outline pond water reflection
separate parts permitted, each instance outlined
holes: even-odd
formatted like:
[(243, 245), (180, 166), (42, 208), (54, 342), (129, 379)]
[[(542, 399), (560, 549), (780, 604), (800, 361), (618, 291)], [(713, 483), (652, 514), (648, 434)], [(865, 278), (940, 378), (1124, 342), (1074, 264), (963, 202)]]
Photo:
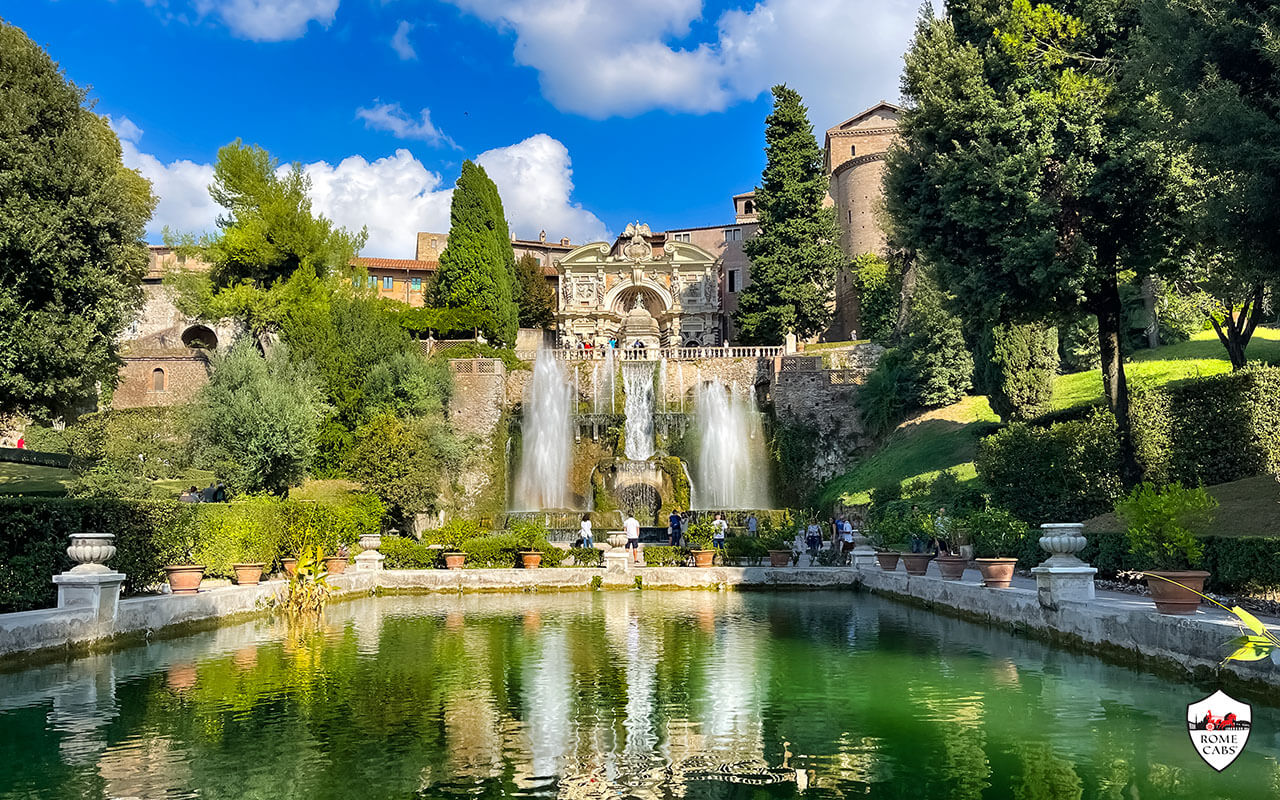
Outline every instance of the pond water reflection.
[(1253, 732), (1244, 755), (1222, 775), (1195, 757), (1182, 719), (1187, 705), (1213, 689), (1170, 682), (866, 595), (844, 593), (740, 594), (648, 591), (505, 596), (382, 597), (335, 605), (318, 631), (290, 631), (279, 621), (263, 620), (0, 677), (0, 798), (207, 798), (666, 797), (1081, 798), (1143, 799), (1272, 797), (1280, 783), (1275, 709), (1255, 704)]

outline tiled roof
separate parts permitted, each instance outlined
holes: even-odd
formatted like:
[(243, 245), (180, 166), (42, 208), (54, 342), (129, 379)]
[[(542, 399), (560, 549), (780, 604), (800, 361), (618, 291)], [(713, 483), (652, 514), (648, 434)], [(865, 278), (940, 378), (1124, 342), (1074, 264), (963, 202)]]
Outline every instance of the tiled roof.
[(352, 260), (355, 265), (367, 268), (379, 268), (388, 269), (436, 271), (439, 262), (413, 259), (402, 259), (359, 257)]

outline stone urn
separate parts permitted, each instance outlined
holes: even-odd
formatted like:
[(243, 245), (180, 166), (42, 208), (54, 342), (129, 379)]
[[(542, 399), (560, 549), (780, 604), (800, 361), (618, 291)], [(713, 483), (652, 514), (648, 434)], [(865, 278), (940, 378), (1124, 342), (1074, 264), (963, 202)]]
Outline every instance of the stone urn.
[(905, 569), (908, 575), (917, 576), (922, 576), (926, 574), (929, 562), (935, 557), (929, 553), (904, 553), (900, 554)]
[(359, 538), (359, 545), (362, 550), (367, 551), (377, 551), (381, 545), (382, 533), (363, 533)]
[(1039, 540), (1039, 547), (1049, 553), (1049, 558), (1040, 566), (1055, 567), (1077, 567), (1085, 564), (1076, 555), (1088, 544), (1083, 532), (1083, 523), (1046, 523), (1041, 526), (1042, 534)]
[(70, 533), (70, 541), (66, 553), (76, 565), (69, 571), (76, 574), (95, 573), (106, 573), (112, 571), (105, 563), (115, 555), (114, 533)]
[(611, 548), (625, 548), (627, 541), (627, 537), (625, 533), (621, 532), (610, 532), (606, 540)]

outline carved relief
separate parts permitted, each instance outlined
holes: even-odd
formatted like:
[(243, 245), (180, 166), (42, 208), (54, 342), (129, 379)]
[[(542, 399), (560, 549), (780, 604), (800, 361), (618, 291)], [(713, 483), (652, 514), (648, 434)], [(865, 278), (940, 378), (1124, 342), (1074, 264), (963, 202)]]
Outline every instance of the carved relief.
[(628, 224), (622, 236), (631, 239), (622, 249), (623, 256), (628, 260), (634, 262), (650, 261), (652, 257), (652, 248), (646, 238), (652, 234), (648, 224), (637, 222)]

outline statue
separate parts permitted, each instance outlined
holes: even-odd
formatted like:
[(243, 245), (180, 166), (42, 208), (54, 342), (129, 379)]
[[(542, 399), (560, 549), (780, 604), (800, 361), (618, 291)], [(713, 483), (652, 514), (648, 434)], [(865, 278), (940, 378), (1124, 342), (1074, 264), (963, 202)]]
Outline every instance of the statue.
[(630, 240), (622, 249), (625, 258), (633, 262), (647, 261), (652, 259), (652, 248), (646, 238), (651, 235), (650, 227), (645, 223), (636, 222), (628, 224), (623, 233), (624, 237)]

